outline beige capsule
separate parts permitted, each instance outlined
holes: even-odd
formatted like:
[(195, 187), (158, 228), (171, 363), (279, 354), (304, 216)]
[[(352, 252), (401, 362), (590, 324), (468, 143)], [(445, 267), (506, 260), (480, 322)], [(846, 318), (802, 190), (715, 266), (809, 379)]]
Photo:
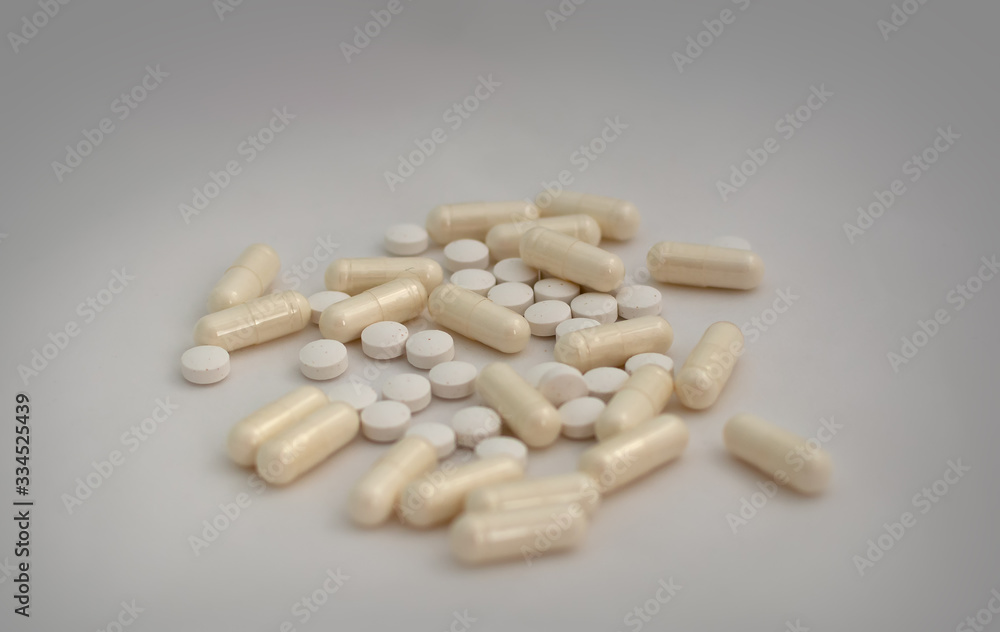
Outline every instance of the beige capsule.
[(282, 485), (290, 483), (317, 465), (351, 441), (358, 433), (360, 426), (358, 413), (354, 408), (337, 400), (311, 413), (303, 419), (286, 428), (260, 446), (256, 458), (257, 473), (268, 483)]
[(566, 474), (487, 485), (473, 490), (465, 498), (465, 508), (467, 512), (512, 511), (556, 505), (579, 505), (590, 515), (600, 506), (600, 493), (594, 480), (588, 475), (581, 472), (571, 472)]
[(530, 447), (541, 448), (552, 444), (558, 437), (561, 431), (562, 421), (557, 409), (536, 389), (532, 386), (508, 364), (496, 362), (488, 365), (482, 369), (476, 380), (476, 391), (485, 401), (487, 405), (495, 409), (514, 434)]
[(665, 241), (656, 244), (648, 251), (647, 266), (653, 278), (661, 282), (692, 286), (745, 290), (753, 289), (759, 285), (764, 273), (764, 265), (759, 256), (752, 251), (716, 246)]
[(723, 321), (711, 325), (707, 330), (685, 361), (675, 380), (675, 387), (678, 398), (685, 407), (696, 409), (706, 409), (716, 402), (729, 378), (736, 363), (744, 351), (744, 336), (735, 324)]
[(437, 480), (430, 476), (415, 480), (406, 487), (401, 496), (398, 510), (405, 523), (422, 528), (436, 526), (450, 521), (462, 511), (466, 497), (472, 491), (483, 486), (522, 478), (524, 474), (524, 464), (508, 455), (499, 455), (465, 463), (448, 472), (438, 471), (440, 475)]
[(280, 268), (280, 258), (274, 249), (265, 244), (253, 244), (244, 250), (233, 264), (227, 270), (211, 292), (207, 306), (210, 313), (223, 310), (261, 296), (274, 280)]
[(424, 257), (372, 257), (370, 258), (346, 258), (338, 259), (330, 263), (325, 273), (324, 279), (327, 290), (338, 291), (353, 295), (402, 277), (416, 278), (421, 282), (428, 293), (442, 283), (443, 271), (440, 265), (432, 259)]
[(660, 415), (599, 443), (585, 451), (580, 457), (578, 469), (592, 477), (597, 483), (602, 494), (608, 494), (679, 457), (687, 447), (689, 439), (688, 429), (679, 417), (672, 415)]
[(599, 223), (603, 237), (614, 240), (629, 240), (637, 234), (640, 224), (640, 214), (632, 203), (619, 199), (568, 191), (564, 191), (554, 196), (544, 192), (536, 197), (536, 203), (542, 216), (549, 216), (575, 214), (586, 214), (594, 218)]
[(521, 240), (519, 248), (520, 258), (528, 265), (558, 277), (593, 289), (599, 292), (607, 292), (619, 287), (623, 282), (625, 274), (625, 267), (622, 261), (617, 255), (587, 243), (579, 239), (542, 227), (535, 227), (525, 233)]
[(453, 284), (447, 283), (440, 286), (431, 293), (428, 303), (428, 310), (431, 317), (435, 322), (473, 340), (475, 340), (504, 353), (515, 353), (525, 349), (531, 337), (530, 326), (524, 317), (509, 309), (495, 303), (480, 294)]
[(267, 404), (234, 425), (227, 437), (227, 452), (232, 460), (242, 466), (249, 467), (255, 464), (258, 450), (265, 442), (329, 403), (329, 398), (323, 391), (314, 386), (301, 386), (278, 399)]
[(540, 216), (536, 205), (526, 201), (505, 201), (503, 202), (471, 202), (437, 206), (429, 212), (426, 222), (426, 228), (431, 238), (439, 244), (444, 245), (460, 239), (471, 239), (483, 241), (488, 231), (497, 224), (535, 220)]
[(400, 278), (383, 284), (327, 307), (321, 314), (319, 326), (323, 337), (345, 343), (358, 339), (365, 328), (374, 323), (384, 321), (404, 322), (419, 316), (427, 304), (427, 295), (423, 285), (417, 280), (410, 278)]
[(408, 435), (399, 440), (388, 449), (354, 487), (348, 499), (348, 513), (357, 524), (369, 527), (377, 526), (388, 519), (403, 490), (411, 481), (433, 469), (438, 464), (437, 453), (433, 445), (425, 438), (415, 435)]
[(674, 337), (672, 328), (666, 320), (659, 316), (645, 316), (637, 318), (601, 325), (571, 332), (560, 337), (555, 346), (553, 354), (555, 360), (572, 366), (584, 372), (600, 366), (621, 367), (632, 356), (645, 352), (665, 353), (670, 348)]
[(673, 379), (670, 373), (658, 365), (648, 364), (638, 368), (612, 397), (595, 422), (595, 433), (598, 440), (602, 441), (632, 428), (657, 415), (663, 410), (673, 391)]
[(826, 490), (831, 477), (832, 462), (828, 453), (805, 439), (762, 418), (749, 414), (739, 414), (728, 420), (723, 429), (723, 437), (726, 448), (734, 456), (748, 463), (774, 479), (779, 484), (786, 485), (804, 494), (816, 494)]
[(548, 553), (577, 546), (585, 537), (588, 525), (587, 513), (579, 505), (565, 505), (553, 505), (508, 511), (468, 513), (460, 517), (453, 525), (450, 536), (452, 552), (459, 561), (470, 564), (484, 563), (508, 559), (521, 558), (527, 563)]
[(590, 215), (579, 214), (540, 218), (536, 221), (529, 221), (499, 224), (490, 229), (486, 236), (485, 241), (494, 260), (498, 261), (509, 258), (519, 257), (520, 240), (524, 233), (537, 226), (549, 229), (581, 240), (591, 245), (597, 246), (600, 242), (602, 234), (599, 224)]
[(218, 346), (230, 351), (261, 343), (302, 330), (311, 320), (311, 309), (306, 297), (296, 291), (286, 291), (253, 299), (245, 303), (203, 316), (196, 324), (193, 337), (197, 344)]

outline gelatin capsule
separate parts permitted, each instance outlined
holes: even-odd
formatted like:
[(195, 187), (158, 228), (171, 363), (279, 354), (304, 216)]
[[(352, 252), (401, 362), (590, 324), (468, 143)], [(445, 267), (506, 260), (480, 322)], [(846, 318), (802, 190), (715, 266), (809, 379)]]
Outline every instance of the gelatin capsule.
[(483, 241), (488, 231), (497, 224), (522, 222), (538, 219), (539, 211), (533, 203), (522, 201), (507, 201), (503, 202), (471, 202), (437, 206), (429, 212), (426, 222), (426, 230), (434, 241), (442, 245), (461, 239), (471, 239)]
[(401, 497), (398, 511), (405, 522), (410, 525), (423, 528), (439, 525), (450, 521), (462, 511), (466, 496), (472, 491), (482, 486), (522, 478), (524, 474), (524, 464), (506, 455), (479, 459), (463, 464), (448, 472), (441, 470), (411, 482), (404, 491)]
[(552, 505), (511, 511), (466, 513), (453, 523), (450, 538), (452, 551), (457, 559), (465, 563), (476, 564), (520, 557), (526, 562), (553, 551), (569, 548), (580, 544), (585, 537), (588, 524), (587, 513), (575, 505)]
[(608, 494), (680, 456), (687, 446), (689, 439), (688, 429), (679, 417), (672, 415), (661, 415), (599, 443), (585, 451), (580, 457), (578, 469), (592, 477), (597, 483), (602, 494)]
[(517, 437), (530, 447), (539, 448), (548, 446), (558, 438), (562, 425), (561, 418), (557, 410), (538, 390), (533, 387), (509, 365), (504, 363), (492, 363), (483, 368), (476, 380), (476, 390), (489, 406), (496, 410)]
[(261, 296), (274, 280), (280, 268), (280, 258), (273, 248), (265, 244), (253, 244), (245, 249), (227, 270), (211, 292), (208, 302), (208, 311), (211, 313), (232, 307)]
[(685, 361), (675, 380), (675, 387), (678, 398), (685, 407), (696, 409), (705, 409), (715, 403), (728, 380), (737, 361), (744, 351), (744, 337), (739, 328), (732, 323), (723, 321), (710, 326)]
[(650, 352), (664, 354), (673, 343), (673, 331), (668, 322), (659, 316), (646, 316), (578, 330), (564, 335), (558, 339), (553, 354), (555, 360), (573, 366), (583, 372), (602, 366), (621, 367), (632, 356), (642, 353)]
[(595, 422), (595, 433), (598, 440), (603, 441), (623, 431), (628, 430), (657, 415), (663, 410), (673, 391), (673, 379), (670, 373), (658, 365), (647, 364), (636, 370), (613, 396)]
[(249, 467), (255, 464), (258, 450), (265, 442), (329, 403), (329, 398), (323, 391), (314, 386), (301, 386), (278, 399), (267, 404), (237, 423), (228, 434), (227, 449), (230, 458), (239, 465)]
[(424, 257), (372, 257), (370, 258), (346, 258), (338, 259), (330, 263), (325, 273), (324, 281), (328, 290), (344, 292), (352, 296), (401, 277), (416, 278), (421, 282), (428, 294), (443, 281), (443, 271), (440, 265), (432, 259)]
[(594, 513), (600, 503), (600, 494), (596, 482), (581, 471), (553, 476), (493, 484), (477, 488), (467, 495), (465, 501), (465, 510), (470, 513), (512, 511), (536, 508), (554, 505), (579, 505), (588, 514)]
[(322, 312), (319, 325), (323, 337), (344, 343), (358, 339), (366, 327), (377, 322), (392, 321), (401, 323), (419, 316), (427, 305), (427, 295), (423, 285), (414, 278), (400, 278), (383, 284), (332, 305)]
[(348, 513), (355, 522), (361, 525), (371, 527), (383, 523), (390, 515), (404, 488), (413, 480), (431, 470), (438, 464), (436, 448), (426, 439), (416, 435), (409, 435), (404, 437), (390, 447), (375, 463), (372, 468), (356, 485), (349, 496), (348, 505)]
[(629, 240), (637, 234), (640, 223), (640, 215), (635, 206), (629, 202), (613, 198), (575, 192), (564, 191), (554, 196), (544, 192), (536, 197), (536, 203), (542, 216), (550, 216), (574, 214), (586, 214), (594, 218), (599, 223), (603, 237), (614, 240)]
[(282, 485), (290, 483), (350, 442), (358, 433), (360, 426), (358, 412), (346, 403), (338, 401), (329, 404), (311, 413), (303, 419), (289, 426), (260, 446), (256, 458), (257, 473), (268, 483)]
[(549, 229), (581, 240), (591, 245), (597, 246), (600, 242), (602, 234), (599, 224), (590, 215), (578, 214), (541, 218), (536, 221), (499, 224), (490, 229), (485, 238), (485, 242), (489, 249), (493, 259), (499, 261), (506, 259), (519, 257), (519, 251), (520, 241), (524, 233), (537, 226)]
[(763, 278), (764, 266), (759, 256), (752, 251), (714, 246), (664, 241), (656, 244), (648, 251), (647, 266), (653, 278), (661, 282), (692, 286), (747, 290), (757, 287)]
[(600, 292), (608, 292), (620, 286), (624, 280), (625, 270), (623, 262), (617, 255), (587, 243), (579, 239), (541, 227), (535, 227), (525, 233), (521, 240), (519, 248), (520, 258), (528, 265), (549, 273), (559, 278), (592, 288)]
[(296, 291), (286, 291), (253, 299), (245, 303), (203, 316), (196, 324), (193, 337), (197, 344), (218, 346), (230, 351), (261, 343), (302, 330), (311, 320), (311, 308), (306, 297)]
[(730, 419), (723, 428), (723, 437), (726, 448), (733, 456), (748, 463), (775, 480), (779, 484), (786, 485), (804, 494), (816, 494), (825, 490), (831, 477), (832, 463), (828, 453), (805, 439), (762, 418), (749, 414), (739, 414)]
[(521, 315), (495, 303), (473, 291), (448, 283), (440, 286), (431, 293), (428, 303), (428, 310), (432, 319), (437, 323), (473, 340), (477, 341), (504, 353), (515, 353), (524, 349), (531, 336), (529, 322)]

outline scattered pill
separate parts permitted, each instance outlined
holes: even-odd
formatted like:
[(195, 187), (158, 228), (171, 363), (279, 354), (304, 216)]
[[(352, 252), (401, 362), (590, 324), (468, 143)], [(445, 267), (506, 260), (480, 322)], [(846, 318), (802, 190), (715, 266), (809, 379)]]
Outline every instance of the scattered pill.
[(406, 344), (409, 338), (409, 332), (405, 325), (392, 321), (382, 321), (366, 326), (360, 336), (363, 354), (374, 359), (390, 359), (399, 357), (404, 353)]
[(324, 310), (331, 305), (351, 297), (347, 293), (338, 291), (327, 290), (316, 293), (308, 297), (308, 301), (311, 309), (311, 321), (315, 324), (319, 324), (321, 315)]
[(829, 454), (820, 448), (817, 442), (805, 439), (766, 420), (751, 414), (739, 414), (728, 420), (723, 429), (723, 437), (726, 448), (733, 456), (750, 464), (782, 485), (786, 485), (804, 494), (815, 494), (823, 491), (829, 484), (832, 466)]
[(397, 224), (387, 227), (384, 236), (384, 246), (387, 251), (395, 255), (411, 256), (423, 253), (428, 247), (428, 233), (423, 227), (413, 224)]
[(530, 368), (523, 372), (523, 377), (532, 387), (537, 388), (542, 378), (546, 373), (555, 368), (568, 366), (559, 362), (550, 361), (543, 362)]
[(475, 455), (479, 458), (487, 458), (499, 455), (504, 455), (512, 457), (525, 465), (527, 464), (528, 449), (524, 442), (516, 438), (503, 436), (498, 436), (485, 439), (477, 444), (474, 450)]
[(539, 226), (574, 237), (592, 245), (598, 245), (601, 240), (601, 229), (595, 219), (584, 214), (540, 218), (536, 221), (529, 221), (499, 224), (491, 228), (485, 238), (485, 242), (490, 250), (492, 258), (499, 261), (504, 259), (518, 257), (520, 240), (524, 233), (535, 226)]
[(618, 314), (622, 319), (631, 319), (646, 316), (660, 315), (662, 308), (662, 294), (655, 288), (644, 285), (633, 285), (620, 288), (615, 297), (617, 302)]
[(529, 324), (532, 335), (543, 337), (554, 336), (556, 328), (559, 324), (571, 318), (571, 307), (562, 301), (554, 300), (549, 300), (535, 303), (526, 309), (524, 315)]
[(398, 278), (414, 278), (420, 281), (428, 293), (443, 282), (443, 271), (440, 265), (432, 259), (424, 257), (372, 257), (370, 258), (345, 258), (334, 260), (327, 268), (324, 279), (327, 290), (341, 291), (352, 296)]
[(253, 299), (245, 303), (203, 316), (196, 324), (193, 338), (197, 344), (219, 346), (230, 352), (245, 347), (258, 344), (302, 330), (311, 320), (311, 309), (305, 296), (295, 291), (287, 291)]
[(475, 380), (478, 374), (478, 369), (471, 363), (460, 361), (447, 361), (436, 365), (430, 369), (428, 376), (432, 389), (432, 394), (437, 397), (445, 399), (458, 399), (470, 396), (475, 392)]
[(593, 292), (586, 292), (574, 298), (570, 304), (573, 318), (588, 318), (597, 321), (602, 324), (608, 324), (616, 322), (618, 317), (618, 304), (616, 298), (610, 294)]
[(660, 415), (609, 439), (598, 443), (584, 452), (580, 457), (578, 469), (592, 477), (597, 483), (602, 494), (608, 494), (680, 456), (687, 447), (689, 440), (689, 432), (682, 420), (674, 415)]
[(182, 376), (191, 383), (202, 385), (217, 383), (229, 375), (231, 366), (229, 353), (222, 347), (210, 345), (199, 345), (186, 350), (181, 357)]
[(534, 302), (534, 292), (531, 286), (521, 283), (513, 282), (499, 283), (488, 291), (487, 296), (491, 301), (518, 314), (523, 315), (527, 308), (531, 306)]
[(542, 216), (551, 216), (583, 213), (593, 217), (599, 224), (604, 238), (615, 240), (627, 240), (633, 238), (638, 231), (640, 223), (640, 215), (635, 206), (624, 200), (569, 191), (563, 191), (553, 196), (546, 192), (536, 196), (536, 203)]
[(520, 244), (520, 258), (528, 265), (550, 273), (560, 278), (601, 291), (610, 291), (622, 284), (625, 274), (625, 268), (622, 261), (617, 255), (570, 236), (537, 226), (525, 233)]
[(493, 273), (498, 282), (515, 282), (527, 284), (534, 284), (539, 278), (539, 271), (529, 266), (519, 258), (515, 257), (501, 260), (494, 266)]
[(652, 277), (657, 281), (690, 286), (746, 290), (752, 289), (758, 286), (763, 276), (764, 266), (759, 256), (752, 251), (697, 244), (673, 242), (661, 242), (654, 245), (649, 251), (647, 257), (647, 266)]
[(362, 411), (370, 405), (378, 401), (379, 394), (371, 387), (366, 384), (352, 380), (350, 382), (338, 384), (328, 389), (327, 393), (331, 401), (342, 401), (349, 404), (357, 410)]
[(467, 494), (478, 487), (522, 478), (524, 474), (524, 463), (503, 454), (467, 462), (449, 471), (448, 475), (441, 480), (433, 483), (428, 480), (418, 479), (411, 482), (404, 490), (401, 496), (399, 511), (402, 518), (409, 525), (424, 528), (442, 524), (450, 521), (462, 511)]
[(537, 448), (548, 446), (557, 439), (561, 428), (561, 421), (558, 412), (538, 390), (533, 387), (508, 364), (497, 362), (484, 367), (477, 378), (476, 390), (486, 403), (497, 411), (513, 432), (529, 446)]
[(552, 405), (557, 407), (568, 401), (587, 396), (589, 391), (588, 385), (580, 371), (573, 367), (566, 365), (560, 364), (548, 371), (539, 379), (537, 389)]
[(451, 425), (456, 435), (457, 444), (462, 447), (473, 448), (480, 442), (488, 438), (498, 436), (501, 429), (501, 420), (499, 414), (493, 409), (482, 406), (471, 406), (458, 410), (451, 419)]
[(412, 414), (408, 406), (400, 402), (388, 400), (374, 402), (362, 410), (360, 415), (361, 431), (367, 439), (376, 442), (392, 442), (399, 439), (409, 427)]
[(486, 269), (489, 263), (489, 251), (485, 244), (473, 239), (460, 239), (449, 243), (444, 247), (443, 252), (445, 259), (444, 267), (453, 272), (465, 269)]
[(454, 340), (450, 334), (439, 330), (425, 330), (411, 336), (406, 345), (407, 360), (412, 366), (422, 369), (430, 369), (442, 363), (452, 360), (455, 354)]
[(212, 313), (236, 306), (263, 295), (275, 278), (280, 268), (280, 258), (273, 248), (265, 244), (253, 244), (245, 249), (227, 270), (211, 292), (208, 302), (208, 312)]
[(444, 424), (435, 422), (426, 422), (413, 425), (406, 432), (406, 436), (418, 436), (423, 438), (427, 441), (434, 447), (437, 460), (442, 460), (450, 456), (456, 450), (456, 434), (452, 428)]
[(324, 392), (315, 386), (302, 386), (260, 408), (234, 425), (227, 437), (227, 450), (230, 457), (237, 464), (247, 467), (255, 465), (258, 449), (265, 442), (310, 414), (328, 404), (330, 400)]
[(535, 220), (539, 217), (539, 212), (533, 203), (520, 201), (508, 202), (478, 202), (443, 205), (433, 208), (428, 215), (426, 222), (427, 231), (435, 242), (444, 245), (460, 239), (484, 239), (491, 228), (498, 224), (513, 222), (518, 223)]
[(573, 366), (584, 372), (599, 366), (621, 366), (634, 355), (647, 352), (666, 353), (673, 341), (673, 330), (667, 321), (658, 316), (649, 316), (607, 324), (568, 333), (557, 341), (552, 355), (556, 360)]
[(420, 436), (406, 436), (392, 445), (374, 464), (351, 491), (348, 502), (348, 513), (357, 524), (368, 527), (374, 527), (384, 522), (390, 515), (402, 491), (409, 482), (436, 467), (438, 461), (436, 449), (428, 440)]
[(595, 424), (596, 420), (606, 406), (604, 401), (595, 397), (582, 397), (565, 402), (558, 408), (562, 422), (562, 436), (573, 439), (588, 439), (595, 436)]
[(286, 428), (261, 446), (255, 459), (258, 475), (268, 483), (282, 485), (290, 483), (320, 463), (352, 440), (357, 435), (359, 428), (358, 412), (346, 403), (337, 401), (329, 404), (311, 413), (303, 419)]
[[(587, 528), (587, 517), (584, 511), (572, 505), (553, 505), (549, 506), (509, 511), (467, 513), (454, 522), (450, 535), (450, 546), (455, 557), (465, 564), (478, 564), (513, 558), (531, 559), (554, 551), (571, 548), (581, 543), (585, 537)], [(551, 530), (558, 524), (558, 538), (547, 540), (544, 552), (538, 548), (539, 535)]]
[(535, 283), (533, 287), (536, 301), (553, 300), (557, 300), (569, 303), (578, 296), (580, 295), (581, 289), (579, 285), (562, 279), (554, 278), (545, 278)]
[(423, 376), (410, 373), (406, 373), (392, 376), (385, 381), (382, 388), (382, 394), (385, 399), (401, 402), (407, 405), (412, 412), (417, 412), (427, 407), (431, 400), (431, 389), (430, 382)]
[(648, 364), (655, 364), (660, 366), (672, 374), (674, 367), (674, 362), (672, 358), (663, 354), (657, 353), (640, 353), (629, 358), (625, 363), (625, 369), (627, 373), (632, 374), (641, 366)]
[(600, 493), (594, 480), (582, 472), (569, 473), (532, 479), (525, 479), (486, 485), (473, 490), (466, 496), (465, 508), (469, 513), (484, 512), (516, 511), (561, 504), (576, 504), (589, 514), (593, 513), (600, 504)]
[(696, 409), (705, 409), (715, 403), (728, 380), (737, 361), (744, 352), (744, 337), (738, 326), (729, 322), (718, 322), (710, 326), (685, 361), (677, 375), (675, 384), (678, 398), (685, 407)]
[(595, 423), (595, 434), (598, 440), (602, 441), (637, 426), (641, 423), (656, 416), (662, 411), (673, 392), (673, 378), (669, 372), (656, 364), (647, 364), (636, 370), (610, 399), (607, 405)]
[(589, 318), (571, 318), (557, 325), (555, 334), (557, 340), (568, 333), (602, 325), (599, 321)]
[(628, 378), (629, 376), (624, 370), (612, 367), (598, 367), (585, 372), (583, 376), (589, 390), (590, 396), (596, 397), (606, 402), (618, 391)]
[(339, 376), (345, 372), (348, 367), (348, 356), (346, 347), (338, 341), (322, 339), (311, 342), (301, 348), (299, 355), (301, 373), (307, 378), (315, 380), (329, 380)]
[(404, 322), (420, 315), (427, 303), (427, 294), (420, 282), (411, 278), (400, 278), (372, 288), (329, 307), (322, 314), (319, 325), (324, 337), (346, 343), (358, 339), (366, 327), (376, 322), (387, 321)]
[(514, 353), (523, 350), (530, 338), (530, 327), (524, 317), (475, 293), (452, 284), (443, 284), (433, 291), (428, 301), (428, 311), (435, 322), (456, 332), (505, 353)]
[(486, 270), (471, 268), (457, 271), (451, 275), (450, 282), (454, 284), (477, 293), (483, 296), (487, 295), (488, 291), (496, 285), (497, 279), (494, 274)]

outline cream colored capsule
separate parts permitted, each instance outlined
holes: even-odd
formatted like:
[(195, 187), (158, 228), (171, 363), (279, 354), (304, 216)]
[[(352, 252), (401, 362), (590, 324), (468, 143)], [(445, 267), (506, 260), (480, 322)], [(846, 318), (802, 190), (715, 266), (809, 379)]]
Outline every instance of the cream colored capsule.
[(325, 273), (324, 281), (328, 290), (344, 292), (353, 296), (359, 293), (399, 278), (407, 277), (419, 279), (428, 294), (443, 281), (443, 271), (440, 265), (432, 259), (424, 257), (372, 257), (370, 258), (346, 258), (338, 259), (330, 263)]
[(487, 233), (493, 226), (504, 223), (530, 221), (539, 218), (539, 211), (534, 204), (524, 201), (506, 201), (504, 202), (471, 202), (437, 206), (429, 212), (426, 222), (426, 229), (433, 240), (442, 245), (461, 239), (471, 239), (483, 241)]
[(620, 433), (590, 448), (581, 455), (578, 466), (579, 470), (591, 476), (598, 484), (603, 494), (608, 494), (680, 456), (687, 446), (689, 439), (688, 429), (681, 419), (674, 415), (660, 415), (644, 422), (634, 428)]
[(777, 483), (788, 486), (804, 494), (816, 494), (825, 490), (829, 483), (832, 467), (830, 456), (814, 441), (806, 440), (766, 420), (751, 414), (739, 414), (730, 419), (723, 428), (723, 437), (726, 448), (734, 456), (748, 463), (774, 479)]
[(345, 403), (337, 400), (311, 413), (303, 419), (289, 426), (260, 446), (256, 458), (257, 473), (268, 483), (282, 485), (290, 483), (347, 444), (358, 434), (360, 425), (357, 410)]
[(274, 280), (280, 268), (280, 258), (273, 248), (265, 244), (253, 244), (245, 249), (233, 264), (226, 271), (223, 276), (213, 289), (208, 300), (208, 313), (219, 311), (261, 296)]
[(759, 256), (752, 251), (714, 246), (665, 241), (655, 244), (647, 254), (647, 266), (652, 277), (661, 282), (692, 286), (747, 290), (757, 287), (761, 281), (764, 271), (764, 266)]
[(530, 326), (524, 317), (509, 309), (495, 303), (485, 297), (470, 290), (448, 283), (440, 286), (431, 293), (428, 303), (428, 310), (432, 319), (437, 323), (471, 339), (505, 353), (515, 353), (524, 349), (531, 337)]
[(600, 504), (600, 493), (594, 480), (589, 476), (581, 472), (572, 472), (566, 474), (487, 485), (471, 491), (465, 498), (465, 510), (470, 513), (489, 511), (514, 511), (560, 504), (568, 505), (575, 504), (583, 508), (586, 513), (592, 514)]
[(420, 315), (427, 303), (427, 295), (423, 285), (414, 278), (400, 278), (388, 282), (332, 305), (325, 309), (321, 315), (319, 326), (323, 337), (345, 343), (359, 338), (366, 327), (374, 323), (385, 321), (404, 322)]
[(449, 472), (439, 471), (441, 480), (434, 480), (433, 474), (410, 483), (402, 493), (398, 510), (403, 520), (410, 525), (423, 528), (439, 525), (450, 521), (462, 511), (466, 497), (472, 491), (483, 486), (522, 478), (524, 474), (524, 465), (519, 461), (509, 456), (504, 455), (478, 459), (461, 465)]
[(668, 322), (659, 316), (645, 316), (637, 318), (574, 331), (560, 337), (555, 346), (553, 354), (555, 360), (573, 366), (583, 372), (602, 366), (620, 367), (632, 356), (645, 352), (666, 353), (673, 341), (673, 331)]
[(269, 403), (238, 422), (229, 432), (227, 440), (227, 450), (231, 459), (239, 465), (249, 467), (255, 464), (258, 450), (265, 442), (329, 403), (329, 399), (323, 391), (313, 386), (301, 386), (278, 399)]
[(561, 430), (561, 418), (556, 408), (536, 389), (532, 386), (508, 364), (498, 362), (490, 364), (483, 368), (476, 380), (476, 390), (489, 406), (496, 410), (517, 437), (530, 447), (539, 448), (548, 446), (558, 438)]
[(595, 421), (595, 433), (598, 440), (602, 441), (624, 431), (628, 430), (657, 415), (663, 410), (673, 391), (673, 379), (670, 373), (658, 365), (648, 364), (642, 366), (634, 372), (611, 399)]
[(549, 229), (581, 240), (595, 246), (599, 245), (602, 236), (599, 224), (590, 215), (578, 214), (542, 218), (532, 222), (524, 222), (499, 224), (490, 229), (485, 238), (485, 243), (489, 248), (492, 258), (498, 261), (506, 259), (519, 257), (519, 250), (520, 240), (524, 233), (537, 226)]
[(640, 223), (640, 216), (635, 206), (629, 202), (613, 198), (568, 191), (564, 191), (555, 196), (545, 193), (539, 194), (536, 198), (536, 203), (542, 216), (577, 214), (583, 213), (591, 216), (599, 223), (603, 237), (614, 240), (629, 240), (637, 234)]
[(739, 328), (732, 323), (723, 321), (711, 325), (707, 330), (685, 361), (675, 380), (675, 387), (678, 398), (685, 407), (695, 409), (705, 409), (715, 403), (728, 380), (737, 361), (744, 351), (744, 337)]
[(197, 344), (218, 346), (230, 351), (265, 342), (303, 329), (311, 320), (311, 308), (306, 297), (296, 291), (286, 291), (253, 299), (245, 303), (203, 316), (196, 324), (193, 337)]
[(536, 227), (525, 233), (521, 240), (519, 248), (521, 259), (528, 265), (549, 273), (559, 278), (583, 285), (601, 292), (607, 292), (613, 290), (622, 284), (625, 274), (625, 267), (622, 261), (617, 255), (570, 236), (541, 227)]
[(409, 435), (404, 437), (390, 447), (375, 463), (372, 468), (356, 485), (349, 496), (348, 505), (348, 513), (355, 522), (361, 525), (371, 527), (383, 523), (390, 515), (403, 490), (411, 481), (433, 469), (438, 463), (436, 448), (426, 439), (417, 435)]
[(472, 564), (491, 562), (505, 559), (520, 558), (527, 563), (550, 552), (572, 547), (581, 543), (586, 535), (588, 520), (586, 512), (576, 504), (564, 505), (552, 505), (511, 511), (467, 513), (454, 522), (450, 536), (452, 552), (460, 562)]

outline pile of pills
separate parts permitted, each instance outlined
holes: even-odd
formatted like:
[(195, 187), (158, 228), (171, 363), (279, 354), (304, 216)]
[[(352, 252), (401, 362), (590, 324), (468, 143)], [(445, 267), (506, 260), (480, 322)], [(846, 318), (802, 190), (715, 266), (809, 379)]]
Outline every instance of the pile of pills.
[[(277, 253), (267, 245), (252, 244), (236, 260), (209, 295), (208, 313), (195, 324), (195, 346), (181, 356), (183, 378), (198, 385), (223, 381), (230, 372), (229, 353), (318, 325), (324, 338), (305, 345), (298, 354), (301, 373), (311, 381), (334, 380), (348, 370), (348, 346), (358, 340), (365, 356), (408, 363), (416, 370), (386, 378), (380, 393), (363, 384), (342, 382), (325, 391), (304, 385), (252, 413), (232, 427), (226, 446), (231, 459), (275, 485), (289, 484), (351, 442), (359, 433), (371, 442), (391, 444), (350, 492), (347, 511), (354, 523), (367, 528), (382, 524), (395, 512), (404, 524), (424, 529), (451, 523), (451, 546), (456, 559), (474, 564), (522, 556), (540, 533), (556, 525), (561, 533), (548, 550), (569, 548), (581, 542), (601, 499), (681, 456), (690, 440), (686, 424), (676, 415), (662, 413), (673, 395), (687, 409), (703, 410), (716, 403), (745, 348), (741, 329), (729, 322), (712, 323), (676, 373), (668, 353), (674, 331), (661, 314), (662, 292), (649, 285), (623, 285), (626, 271), (620, 257), (600, 247), (602, 239), (629, 240), (638, 232), (640, 217), (632, 203), (570, 191), (529, 202), (492, 202), (444, 205), (430, 211), (425, 227), (403, 223), (386, 229), (384, 248), (394, 256), (335, 260), (325, 272), (326, 290), (308, 297), (293, 291), (265, 294), (281, 267)], [(830, 457), (811, 442), (754, 415), (739, 414), (724, 424), (722, 440), (728, 452), (804, 495), (821, 492), (830, 481)], [(689, 286), (749, 290), (760, 284), (764, 264), (741, 237), (724, 237), (706, 245), (660, 241), (649, 250), (646, 265), (653, 280)], [(560, 437), (597, 441), (581, 455), (576, 472), (525, 480), (528, 453), (551, 445)], [(553, 359), (520, 374), (503, 357), (522, 351), (533, 339), (554, 340)], [(410, 423), (437, 399), (458, 400), (477, 394), (484, 403), (459, 409), (448, 422)], [(455, 334), (496, 350), (497, 360), (481, 368), (455, 357)], [(442, 328), (411, 332), (404, 323), (425, 313)], [(438, 468), (458, 447), (472, 450), (475, 457), (456, 466)], [(431, 240), (443, 247), (444, 267), (424, 254)], [(792, 451), (804, 456), (801, 468), (789, 474), (784, 456)]]

